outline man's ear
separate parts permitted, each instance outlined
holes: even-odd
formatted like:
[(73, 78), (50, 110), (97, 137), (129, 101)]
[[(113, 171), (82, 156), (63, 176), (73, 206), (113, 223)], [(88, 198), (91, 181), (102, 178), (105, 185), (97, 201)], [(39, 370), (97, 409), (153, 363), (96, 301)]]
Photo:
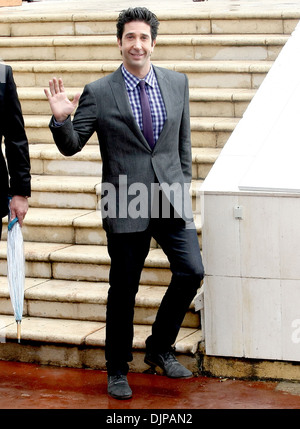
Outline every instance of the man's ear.
[(122, 40), (118, 38), (117, 37), (117, 41), (121, 56), (122, 56)]
[(152, 42), (152, 53), (156, 44), (156, 40), (155, 38)]

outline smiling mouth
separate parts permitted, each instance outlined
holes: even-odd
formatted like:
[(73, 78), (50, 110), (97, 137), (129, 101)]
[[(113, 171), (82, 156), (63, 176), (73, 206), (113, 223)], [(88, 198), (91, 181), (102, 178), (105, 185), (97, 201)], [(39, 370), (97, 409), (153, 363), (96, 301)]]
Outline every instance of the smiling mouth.
[(129, 54), (134, 58), (139, 59), (144, 57), (144, 54), (132, 53)]

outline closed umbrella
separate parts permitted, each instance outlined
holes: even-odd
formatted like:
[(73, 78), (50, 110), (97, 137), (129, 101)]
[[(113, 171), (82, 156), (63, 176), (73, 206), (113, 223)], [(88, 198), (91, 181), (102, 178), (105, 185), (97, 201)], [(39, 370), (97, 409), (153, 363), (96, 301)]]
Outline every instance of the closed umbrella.
[(9, 219), (7, 238), (7, 272), (10, 296), (16, 322), (17, 322), (17, 335), (18, 341), (20, 344), (21, 334), (21, 324), (23, 311), (24, 297), (25, 269), (25, 263), (23, 239), (22, 231), (17, 218), (14, 218), (11, 222)]

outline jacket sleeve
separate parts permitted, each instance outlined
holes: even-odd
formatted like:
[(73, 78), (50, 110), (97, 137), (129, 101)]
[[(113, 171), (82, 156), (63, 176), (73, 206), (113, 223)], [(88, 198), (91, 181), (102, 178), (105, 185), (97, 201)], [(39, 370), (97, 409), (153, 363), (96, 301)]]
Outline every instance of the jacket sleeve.
[(189, 97), (189, 86), (187, 76), (185, 76), (184, 101), (184, 106), (181, 123), (180, 129), (179, 140), (179, 153), (183, 175), (184, 175), (185, 183), (190, 183), (192, 178), (192, 162), (191, 139), (190, 120)]
[(31, 191), (30, 159), (29, 154), (28, 142), (25, 130), (21, 107), (17, 92), (16, 86), (14, 80), (12, 70), (10, 66), (6, 66), (6, 81), (4, 99), (4, 125), (3, 130), (6, 156), (10, 182), (9, 194), (13, 196), (14, 195), (31, 196)]

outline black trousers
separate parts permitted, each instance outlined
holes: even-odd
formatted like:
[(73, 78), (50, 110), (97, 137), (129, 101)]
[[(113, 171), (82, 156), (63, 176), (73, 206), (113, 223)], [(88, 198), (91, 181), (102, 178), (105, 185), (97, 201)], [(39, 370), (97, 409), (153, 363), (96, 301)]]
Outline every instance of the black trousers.
[(197, 291), (204, 276), (204, 270), (202, 262), (196, 228), (187, 228), (185, 222), (180, 218), (166, 219), (159, 219), (151, 219), (147, 230), (135, 233), (107, 234), (108, 244), (108, 250), (111, 260), (110, 279), (110, 286), (108, 294), (106, 322), (106, 343), (105, 352), (108, 373), (112, 374), (119, 370), (126, 374), (128, 370), (128, 364), (132, 359), (133, 324), (135, 297), (138, 290), (141, 273), (150, 247), (150, 242), (152, 237), (156, 240), (168, 257), (172, 274), (171, 282), (163, 298), (154, 323), (152, 327), (152, 334), (147, 338), (146, 343), (147, 350), (162, 352), (169, 350), (174, 343), (185, 315)]

